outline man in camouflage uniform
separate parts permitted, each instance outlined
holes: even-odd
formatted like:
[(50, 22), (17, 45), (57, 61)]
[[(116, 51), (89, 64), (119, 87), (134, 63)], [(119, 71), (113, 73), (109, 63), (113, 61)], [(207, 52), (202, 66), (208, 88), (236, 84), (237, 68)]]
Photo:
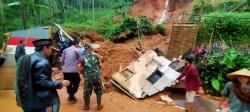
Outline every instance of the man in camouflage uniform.
[(83, 92), (84, 100), (84, 105), (81, 109), (85, 110), (89, 110), (90, 108), (89, 103), (90, 105), (90, 97), (92, 93), (93, 90), (93, 88), (96, 94), (97, 102), (97, 110), (99, 110), (103, 108), (102, 104), (101, 106), (102, 88), (102, 82), (100, 76), (100, 71), (99, 60), (97, 56), (92, 52), (92, 50), (91, 46), (87, 45), (85, 45), (85, 52), (81, 55), (80, 60), (83, 66), (84, 78), (84, 94)]

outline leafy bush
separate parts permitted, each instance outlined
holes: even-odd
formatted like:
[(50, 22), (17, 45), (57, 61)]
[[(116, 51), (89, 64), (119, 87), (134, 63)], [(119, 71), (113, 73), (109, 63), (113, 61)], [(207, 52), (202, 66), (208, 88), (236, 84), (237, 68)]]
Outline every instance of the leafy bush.
[(138, 33), (137, 26), (137, 22), (135, 18), (131, 17), (128, 18), (126, 18), (122, 23), (120, 27), (121, 31), (120, 29), (121, 32), (119, 33), (124, 32), (126, 32), (135, 36), (138, 35), (137, 31)]
[(203, 80), (203, 84), (207, 92), (216, 95), (220, 95), (220, 91), (222, 90), (225, 85), (229, 80), (226, 76), (227, 74), (241, 69), (244, 68), (250, 69), (250, 54), (248, 54), (246, 53), (233, 48), (223, 51), (215, 52), (213, 52), (207, 62), (205, 60), (199, 61), (195, 64), (200, 68), (201, 72), (200, 70), (201, 79)]
[[(249, 0), (216, 0), (218, 1), (212, 0), (194, 0), (193, 5), (193, 9), (192, 14), (189, 19), (190, 21), (194, 22), (198, 22), (200, 20), (200, 16), (211, 13), (216, 12), (229, 12), (234, 9), (237, 8), (241, 9), (240, 10), (240, 12), (249, 12), (250, 6), (250, 4), (246, 2), (249, 2)], [(239, 6), (240, 4), (241, 6), (244, 2), (246, 4), (240, 7)]]
[(166, 29), (167, 31), (166, 26), (165, 24), (157, 24), (155, 27), (155, 33), (158, 33), (164, 36), (165, 34), (166, 36)]
[(116, 27), (113, 29), (108, 29), (103, 31), (103, 33), (106, 39), (108, 39), (112, 41), (122, 42), (129, 39), (136, 37), (140, 37), (142, 35), (147, 35), (152, 34), (154, 29), (152, 23), (148, 19), (144, 17), (138, 18), (133, 17), (129, 17), (125, 19), (124, 19), (120, 27)]
[(140, 19), (140, 28), (139, 28), (142, 33), (143, 34), (147, 35), (152, 34), (153, 30), (153, 28), (152, 24), (150, 20), (144, 17), (143, 17), (141, 18)]
[(200, 30), (198, 34), (198, 41), (201, 42), (209, 42), (212, 36), (212, 41), (224, 40), (225, 42), (231, 46), (236, 46), (245, 45), (249, 46), (250, 44), (250, 13), (214, 13), (207, 15), (203, 16), (201, 22), (201, 26)]

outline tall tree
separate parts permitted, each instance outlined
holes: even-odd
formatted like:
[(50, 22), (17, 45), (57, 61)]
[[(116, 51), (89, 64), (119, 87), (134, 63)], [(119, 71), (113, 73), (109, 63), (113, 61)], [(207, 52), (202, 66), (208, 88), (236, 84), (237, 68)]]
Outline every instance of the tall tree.
[[(2, 33), (6, 32), (5, 31), (5, 23), (4, 25), (5, 21), (5, 16), (3, 8), (3, 2), (4, 1), (0, 0), (0, 9), (1, 19), (0, 23), (1, 22), (0, 24), (2, 28), (1, 27), (0, 35), (1, 41), (2, 39)], [(1, 43), (1, 42), (0, 41), (0, 43)]]
[(92, 0), (92, 13), (93, 21), (95, 18), (94, 16), (95, 14), (94, 15), (95, 11), (94, 13), (95, 7), (95, 0)]
[(27, 24), (27, 17), (25, 9), (25, 1), (24, 0), (20, 0), (20, 14), (22, 21), (24, 30), (25, 29), (28, 27)]

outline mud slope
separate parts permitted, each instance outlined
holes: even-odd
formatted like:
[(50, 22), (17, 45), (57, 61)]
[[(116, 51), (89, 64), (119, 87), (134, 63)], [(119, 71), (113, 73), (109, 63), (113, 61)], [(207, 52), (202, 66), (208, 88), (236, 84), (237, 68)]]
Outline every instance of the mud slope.
[(186, 22), (192, 12), (192, 0), (138, 0), (137, 3), (132, 6), (129, 11), (129, 14), (140, 17), (141, 16), (145, 16), (151, 20), (157, 22), (159, 18), (160, 18), (163, 16), (164, 10), (166, 10), (165, 13), (168, 19), (166, 19), (165, 23), (169, 21), (178, 22)]

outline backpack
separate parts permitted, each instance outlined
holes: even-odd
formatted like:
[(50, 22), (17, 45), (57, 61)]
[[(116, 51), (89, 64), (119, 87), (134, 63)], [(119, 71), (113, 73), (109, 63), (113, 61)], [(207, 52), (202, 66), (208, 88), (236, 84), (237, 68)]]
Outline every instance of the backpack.
[(16, 66), (16, 75), (15, 86), (16, 100), (19, 105), (25, 110), (27, 110), (32, 109), (33, 105), (34, 97), (32, 84), (31, 67), (32, 67), (31, 62), (31, 55), (25, 55), (18, 59)]

